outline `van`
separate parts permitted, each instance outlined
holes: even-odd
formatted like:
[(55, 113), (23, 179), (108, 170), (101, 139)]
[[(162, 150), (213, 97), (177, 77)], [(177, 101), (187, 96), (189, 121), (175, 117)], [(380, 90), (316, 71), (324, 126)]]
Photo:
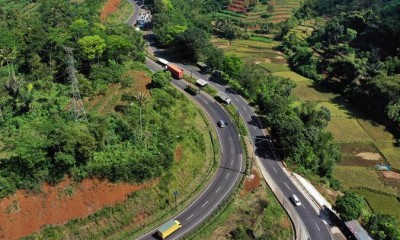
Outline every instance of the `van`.
[(295, 206), (300, 206), (301, 204), (300, 200), (298, 198), (294, 193), (290, 198), (292, 202), (293, 202)]

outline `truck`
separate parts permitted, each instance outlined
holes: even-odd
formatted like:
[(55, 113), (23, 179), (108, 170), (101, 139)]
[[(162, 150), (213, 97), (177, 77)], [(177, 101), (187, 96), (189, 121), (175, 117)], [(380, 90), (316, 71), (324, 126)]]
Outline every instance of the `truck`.
[(200, 93), (200, 88), (195, 86), (191, 84), (187, 84), (186, 87), (186, 91), (190, 92), (192, 95), (196, 95)]
[(219, 98), (224, 102), (227, 104), (230, 104), (231, 103), (231, 99), (224, 93), (222, 92), (220, 92), (217, 94), (218, 98)]
[(172, 76), (177, 79), (179, 79), (183, 78), (183, 70), (179, 68), (175, 65), (170, 63), (170, 64), (167, 65), (167, 70), (171, 72)]
[(175, 220), (170, 220), (158, 228), (157, 233), (158, 231), (158, 236), (162, 239), (164, 239), (180, 228), (181, 228), (181, 224), (179, 221)]

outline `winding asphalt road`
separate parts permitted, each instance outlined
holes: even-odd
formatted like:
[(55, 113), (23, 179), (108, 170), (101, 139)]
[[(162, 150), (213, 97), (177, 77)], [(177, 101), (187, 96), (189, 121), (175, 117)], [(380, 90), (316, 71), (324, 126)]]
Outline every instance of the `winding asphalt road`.
[[(269, 174), (283, 193), (288, 199), (292, 194), (296, 194), (302, 203), (302, 205), (295, 208), (297, 212), (304, 224), (309, 234), (309, 238), (317, 240), (324, 239), (333, 239), (325, 221), (320, 217), (327, 214), (322, 210), (317, 212), (310, 202), (292, 181), (285, 170), (281, 162), (276, 159), (273, 150), (273, 146), (270, 141), (270, 136), (266, 136), (254, 111), (244, 99), (228, 86), (220, 84), (216, 82), (209, 81), (209, 84), (219, 91), (224, 92), (230, 97), (232, 101), (231, 104), (235, 105), (239, 113), (244, 120), (253, 144), (255, 147), (255, 153), (258, 158), (260, 158), (262, 164)], [(193, 66), (175, 63), (188, 74), (190, 73), (193, 77), (209, 80), (209, 75), (199, 73), (199, 69)]]
[[(174, 233), (168, 238), (173, 239), (180, 238), (194, 229), (215, 211), (220, 204), (231, 192), (242, 176), (243, 166), (242, 155), (238, 137), (238, 133), (231, 123), (228, 116), (220, 106), (212, 100), (201, 93), (193, 98), (203, 107), (210, 116), (214, 124), (220, 119), (224, 119), (228, 124), (227, 128), (223, 129), (217, 129), (217, 131), (223, 153), (221, 165), (214, 179), (204, 192), (186, 209), (174, 218), (182, 222), (182, 228)], [(322, 239), (332, 239), (332, 236), (325, 221), (320, 217), (326, 214), (323, 210), (317, 211), (309, 199), (297, 187), (292, 181), (281, 162), (275, 157), (273, 146), (270, 141), (270, 137), (266, 136), (255, 112), (244, 99), (228, 86), (219, 84), (211, 81), (208, 83), (219, 91), (224, 92), (232, 99), (232, 104), (237, 107), (238, 112), (244, 120), (253, 144), (255, 147), (255, 155), (260, 159), (263, 166), (268, 172), (272, 179), (288, 199), (292, 194), (296, 194), (302, 203), (302, 205), (295, 208), (297, 213), (303, 222), (311, 239), (319, 240)], [(194, 77), (209, 80), (209, 75), (199, 73), (199, 69), (193, 66), (176, 63), (181, 68)], [(146, 63), (152, 71), (161, 70), (160, 66), (152, 60), (147, 58)], [(169, 58), (162, 55), (162, 50), (156, 48), (150, 40), (150, 50), (157, 55), (167, 59)], [(138, 15), (138, 7), (134, 0), (130, 0), (135, 6), (135, 12), (128, 22), (135, 22), (131, 20)], [(182, 81), (174, 80), (173, 83), (176, 87), (183, 89), (185, 85)], [(141, 239), (152, 239), (156, 237), (154, 231), (140, 238)]]
[[(182, 212), (173, 218), (181, 222), (182, 227), (167, 238), (169, 239), (179, 239), (193, 230), (208, 218), (221, 204), (225, 200), (226, 200), (235, 189), (243, 176), (244, 165), (238, 132), (232, 123), (228, 115), (215, 100), (201, 93), (192, 97), (205, 110), (211, 119), (217, 131), (218, 139), (221, 145), (222, 153), (221, 163), (217, 172), (210, 184), (193, 203)], [(154, 71), (161, 70), (161, 66), (149, 59), (145, 60), (150, 69)], [(158, 239), (155, 230), (139, 238), (140, 239)], [(185, 82), (181, 80), (173, 80), (173, 84), (178, 88), (183, 90), (186, 86)], [(219, 128), (216, 123), (222, 119), (228, 124), (225, 128)]]

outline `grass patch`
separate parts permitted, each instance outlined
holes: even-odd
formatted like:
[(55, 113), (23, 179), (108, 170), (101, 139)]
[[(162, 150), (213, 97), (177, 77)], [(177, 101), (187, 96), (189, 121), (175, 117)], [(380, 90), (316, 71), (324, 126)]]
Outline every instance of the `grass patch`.
[(289, 67), (286, 65), (270, 63), (261, 62), (261, 63), (257, 64), (264, 69), (272, 73), (278, 72), (289, 71), (290, 71)]
[(383, 125), (380, 125), (372, 120), (366, 119), (357, 119), (359, 123), (368, 134), (371, 138), (377, 141), (388, 141), (392, 142), (394, 139), (393, 135), (388, 131), (387, 131)]
[(377, 143), (375, 144), (381, 153), (382, 153), (393, 168), (400, 170), (400, 147), (394, 147), (393, 144), (385, 143)]
[(331, 132), (333, 136), (335, 141), (348, 141), (352, 142), (354, 141), (363, 142), (372, 141), (372, 140), (369, 136), (364, 130), (358, 123), (356, 119), (337, 117), (333, 117), (335, 118), (332, 118), (328, 125), (327, 129)]
[(291, 79), (293, 81), (296, 83), (301, 82), (307, 82), (311, 81), (309, 79), (302, 76), (292, 71), (287, 71), (283, 72), (278, 72), (273, 74), (273, 75), (282, 77)]
[(376, 213), (394, 215), (400, 218), (400, 202), (394, 197), (383, 194), (381, 194), (363, 189), (354, 189), (353, 191), (360, 196), (364, 197), (375, 214)]
[(335, 168), (334, 176), (342, 181), (344, 187), (352, 189), (359, 187), (366, 187), (375, 190), (392, 194), (396, 194), (396, 189), (391, 188), (386, 186), (380, 181), (378, 176), (374, 170), (363, 167), (347, 166), (343, 166), (337, 165)]

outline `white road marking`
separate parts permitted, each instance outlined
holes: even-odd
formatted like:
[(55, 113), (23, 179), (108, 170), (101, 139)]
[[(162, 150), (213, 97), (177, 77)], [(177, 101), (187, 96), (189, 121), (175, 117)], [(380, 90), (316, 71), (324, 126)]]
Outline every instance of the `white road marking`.
[(192, 216), (193, 218), (193, 214), (189, 216), (186, 220), (189, 220)]
[(317, 228), (319, 232), (320, 230), (320, 229), (317, 224), (316, 222), (315, 224)]
[(230, 173), (227, 173), (226, 178), (227, 179), (228, 178)]
[(231, 167), (233, 164), (233, 160), (231, 160)]
[(257, 127), (253, 126), (254, 130), (256, 130), (256, 128)]
[(202, 209), (208, 202), (207, 200), (202, 206)]
[(239, 102), (239, 99), (236, 97), (233, 98), (238, 102)]
[(221, 188), (221, 185), (216, 191), (217, 194)]
[(273, 169), (277, 175), (277, 171), (273, 166)]
[(303, 205), (302, 206), (305, 210), (305, 206)]
[(241, 107), (246, 111), (246, 107), (244, 106)]
[(283, 182), (286, 187), (290, 190), (292, 189), (285, 183), (287, 182)]

